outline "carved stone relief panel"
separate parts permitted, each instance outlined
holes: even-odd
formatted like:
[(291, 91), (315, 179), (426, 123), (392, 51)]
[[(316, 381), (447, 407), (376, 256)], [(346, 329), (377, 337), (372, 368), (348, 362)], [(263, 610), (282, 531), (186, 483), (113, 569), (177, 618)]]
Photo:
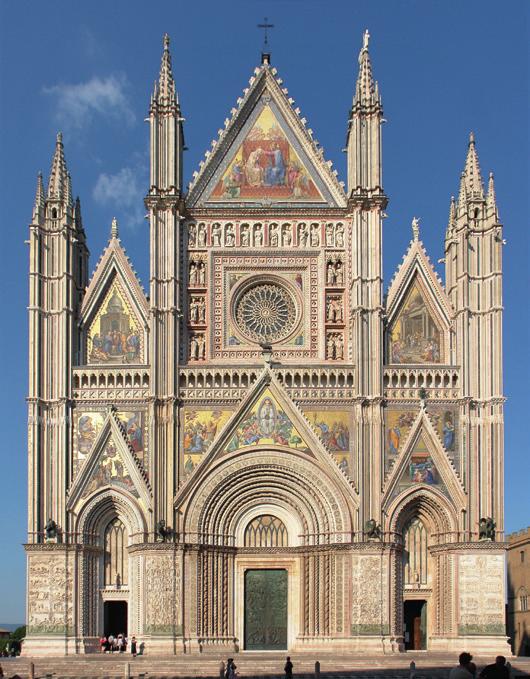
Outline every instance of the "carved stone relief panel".
[(73, 625), (74, 595), (73, 579), (74, 573), (74, 555), (70, 552), (63, 551), (55, 553), (47, 550), (46, 553), (30, 554), (28, 561), (28, 635), (66, 635), (74, 633)]
[(486, 635), (505, 634), (504, 560), (504, 554), (475, 553), (458, 555), (459, 620), (458, 631), (459, 635)]
[(353, 554), (352, 559), (352, 613), (351, 632), (352, 636), (363, 635), (380, 635), (389, 633), (388, 604), (388, 555)]
[(144, 566), (145, 616), (144, 630), (146, 634), (168, 636), (182, 634), (181, 607), (181, 567), (179, 558), (173, 551), (169, 552), (157, 551), (156, 553), (146, 554)]

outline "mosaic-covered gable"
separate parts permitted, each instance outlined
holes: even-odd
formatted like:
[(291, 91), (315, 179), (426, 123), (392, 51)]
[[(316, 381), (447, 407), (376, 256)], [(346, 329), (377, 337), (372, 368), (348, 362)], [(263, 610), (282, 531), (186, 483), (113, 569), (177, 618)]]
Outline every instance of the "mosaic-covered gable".
[(225, 449), (225, 452), (232, 452), (244, 447), (256, 445), (271, 445), (284, 446), (305, 452), (309, 452), (309, 448), (302, 436), (293, 423), (269, 390), (267, 389), (261, 397), (239, 424)]
[(139, 322), (119, 282), (115, 280), (110, 287), (95, 317), (90, 326), (87, 342), (87, 363), (92, 364), (131, 364), (143, 362), (144, 358), (143, 333)]
[[(404, 443), (407, 439), (411, 428), (417, 417), (418, 411), (405, 407), (391, 407), (386, 409), (384, 414), (385, 428), (384, 454), (385, 460), (385, 475), (392, 468), (402, 450)], [(459, 472), (460, 470), (459, 423), (458, 407), (454, 406), (436, 405), (429, 404), (428, 413), (443, 446), (448, 456), (452, 461)]]
[(253, 202), (265, 200), (286, 202), (325, 202), (305, 164), (295, 150), (284, 129), (280, 116), (275, 114), (270, 105), (266, 104), (261, 111), (237, 149), (234, 155), (210, 195), (208, 202)]
[[(97, 437), (103, 426), (107, 413), (103, 410), (83, 410), (75, 413), (74, 420), (73, 475), (76, 476), (90, 451)], [(147, 474), (149, 465), (147, 455), (145, 416), (144, 411), (117, 411), (116, 415), (122, 423), (126, 433), (129, 444)]]
[(425, 441), (423, 434), (420, 434), (413, 448), (409, 458), (392, 493), (392, 499), (411, 486), (419, 484), (424, 484), (438, 488), (443, 492), (448, 495), (445, 485), (433, 460), (429, 449)]
[(97, 465), (85, 485), (81, 497), (82, 500), (95, 491), (106, 486), (115, 486), (132, 494), (134, 497), (139, 498), (139, 494), (115, 442), (111, 437), (105, 446), (98, 460)]
[(200, 410), (194, 409), (187, 409), (184, 411), (183, 432), (183, 439), (182, 444), (184, 456), (183, 466), (184, 476), (186, 479), (190, 477), (217, 435), (229, 419), (232, 414), (231, 410), (213, 409)]
[(333, 455), (341, 470), (351, 478), (352, 477), (350, 440), (351, 416), (347, 411), (322, 411), (304, 410), (304, 414), (314, 430), (326, 447)]
[(441, 363), (443, 353), (443, 336), (416, 280), (407, 295), (397, 317), (393, 322), (388, 333), (388, 362), (394, 364), (406, 364)]

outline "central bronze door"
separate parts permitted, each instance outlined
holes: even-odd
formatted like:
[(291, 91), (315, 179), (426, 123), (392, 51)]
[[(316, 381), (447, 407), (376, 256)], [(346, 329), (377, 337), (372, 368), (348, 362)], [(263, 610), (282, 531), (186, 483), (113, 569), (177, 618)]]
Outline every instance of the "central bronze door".
[(287, 596), (288, 590), (287, 571), (283, 569), (258, 569), (245, 571), (245, 620), (244, 633), (246, 650), (287, 650)]

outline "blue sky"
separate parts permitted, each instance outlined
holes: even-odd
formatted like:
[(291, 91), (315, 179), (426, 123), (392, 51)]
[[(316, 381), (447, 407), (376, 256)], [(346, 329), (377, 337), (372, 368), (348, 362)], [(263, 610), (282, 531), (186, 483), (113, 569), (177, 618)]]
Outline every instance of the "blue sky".
[(256, 26), (266, 14), (274, 25), (270, 40), (273, 63), (331, 161), (345, 180), (344, 140), (363, 30), (370, 28), (372, 64), (381, 88), (387, 124), (384, 130), (384, 185), (390, 200), (384, 234), (384, 271), (387, 284), (409, 243), (411, 216), (421, 216), (422, 238), (434, 263), (442, 256), (450, 195), (457, 193), (470, 129), (475, 132), (483, 176), (494, 170), (497, 196), (507, 242), (504, 253), (506, 440), (506, 527), (508, 532), (530, 524), (529, 462), (527, 436), (529, 366), (528, 277), (529, 237), (529, 63), (528, 2), (426, 1), (253, 0), (218, 2), (136, 2), (0, 2), (0, 143), (2, 258), (0, 291), (5, 319), (0, 337), (3, 374), (0, 404), (3, 422), (0, 452), (2, 516), (0, 536), (0, 622), (16, 622), (24, 620), (26, 495), (27, 285), (27, 237), (38, 170), (43, 170), (47, 180), (57, 129), (64, 132), (65, 152), (75, 195), (80, 194), (93, 268), (108, 237), (112, 216), (119, 218), (121, 238), (143, 282), (148, 282), (148, 231), (143, 202), (148, 180), (148, 127), (144, 122), (153, 82), (158, 72), (164, 31), (171, 35), (174, 70), (186, 124), (185, 176), (187, 182), (259, 62), (262, 37)]

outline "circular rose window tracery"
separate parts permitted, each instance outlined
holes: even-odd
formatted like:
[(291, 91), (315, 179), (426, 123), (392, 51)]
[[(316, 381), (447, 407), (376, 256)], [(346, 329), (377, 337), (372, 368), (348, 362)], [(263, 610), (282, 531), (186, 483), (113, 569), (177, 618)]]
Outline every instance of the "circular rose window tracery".
[(257, 342), (277, 342), (285, 338), (292, 332), (297, 320), (296, 306), (294, 298), (287, 289), (280, 285), (272, 282), (259, 283), (245, 290), (236, 301), (235, 310), (235, 319), (241, 333), (250, 339)]

